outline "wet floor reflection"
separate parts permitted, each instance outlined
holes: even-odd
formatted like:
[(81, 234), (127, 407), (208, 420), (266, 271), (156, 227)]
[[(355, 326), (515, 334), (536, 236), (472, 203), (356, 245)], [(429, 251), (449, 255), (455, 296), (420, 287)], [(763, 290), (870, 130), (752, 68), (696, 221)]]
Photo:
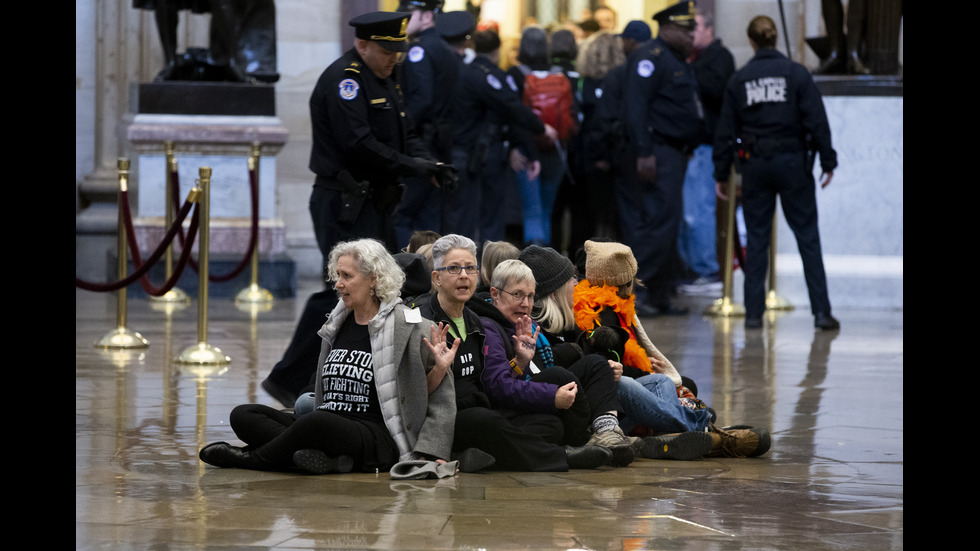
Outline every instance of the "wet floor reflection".
[(721, 424), (756, 424), (771, 429), (774, 449), (761, 458), (682, 462), (639, 460), (628, 468), (562, 473), (484, 473), (439, 480), (392, 481), (387, 473), (314, 476), (211, 468), (197, 460), (197, 451), (209, 441), (234, 439), (227, 417), (235, 405), (251, 402), (277, 405), (258, 385), (287, 346), (306, 295), (262, 311), (238, 308), (230, 301), (213, 301), (208, 339), (233, 359), (221, 368), (178, 365), (172, 360), (197, 337), (195, 308), (163, 312), (142, 300), (130, 300), (129, 325), (151, 340), (148, 348), (137, 351), (104, 351), (92, 344), (114, 324), (114, 301), (85, 292), (76, 295), (76, 548), (393, 549), (803, 549), (901, 549), (903, 545), (902, 320), (901, 312), (843, 312), (841, 333), (814, 332), (809, 314), (794, 312), (779, 314), (763, 331), (745, 332), (740, 318), (720, 319), (698, 316), (644, 320), (645, 329), (679, 369), (697, 381), (700, 395), (717, 410)]

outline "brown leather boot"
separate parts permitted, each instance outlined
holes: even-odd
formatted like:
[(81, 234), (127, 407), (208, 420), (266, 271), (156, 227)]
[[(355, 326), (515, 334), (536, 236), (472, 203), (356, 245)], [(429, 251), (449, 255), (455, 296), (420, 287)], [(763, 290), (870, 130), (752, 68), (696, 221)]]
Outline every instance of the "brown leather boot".
[(770, 449), (771, 443), (770, 433), (766, 430), (745, 425), (738, 425), (719, 428), (712, 423), (709, 427), (708, 432), (712, 439), (712, 448), (707, 457), (756, 457), (765, 453)]

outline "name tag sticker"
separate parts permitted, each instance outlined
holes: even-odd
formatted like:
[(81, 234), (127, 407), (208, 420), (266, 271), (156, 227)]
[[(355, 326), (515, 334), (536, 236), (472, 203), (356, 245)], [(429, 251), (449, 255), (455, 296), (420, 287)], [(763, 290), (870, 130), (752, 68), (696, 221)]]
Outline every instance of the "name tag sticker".
[(419, 323), (422, 319), (420, 311), (417, 307), (406, 311), (405, 312), (405, 318), (406, 322), (411, 323)]

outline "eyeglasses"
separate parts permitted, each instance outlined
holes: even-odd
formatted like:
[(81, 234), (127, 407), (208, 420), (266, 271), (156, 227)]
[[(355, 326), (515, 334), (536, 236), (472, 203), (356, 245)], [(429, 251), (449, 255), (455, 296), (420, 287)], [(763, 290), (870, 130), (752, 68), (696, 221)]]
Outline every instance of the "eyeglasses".
[(436, 271), (446, 271), (450, 274), (455, 275), (459, 275), (463, 271), (470, 275), (476, 275), (479, 271), (479, 265), (460, 266), (456, 265), (445, 266), (446, 267), (437, 268)]
[(515, 292), (511, 292), (501, 289), (501, 291), (513, 297), (517, 303), (522, 303), (525, 299), (529, 299), (532, 304), (534, 303), (535, 293), (526, 294), (521, 291)]

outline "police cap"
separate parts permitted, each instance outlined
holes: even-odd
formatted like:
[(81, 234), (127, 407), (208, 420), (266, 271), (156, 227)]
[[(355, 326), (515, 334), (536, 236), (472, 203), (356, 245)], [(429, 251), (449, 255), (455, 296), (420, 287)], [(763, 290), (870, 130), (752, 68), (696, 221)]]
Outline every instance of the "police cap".
[(394, 12), (370, 12), (358, 16), (350, 20), (349, 24), (355, 28), (355, 38), (377, 42), (387, 50), (400, 52), (407, 51), (409, 44), (406, 30), (409, 14)]
[(631, 20), (626, 26), (620, 36), (624, 39), (631, 39), (639, 43), (649, 41), (652, 37), (651, 29), (646, 22), (638, 20)]
[(444, 0), (400, 0), (398, 11), (401, 12), (409, 12), (414, 10), (431, 11), (440, 11), (444, 4)]
[(653, 15), (653, 20), (657, 21), (660, 25), (673, 24), (683, 27), (692, 29), (696, 26), (695, 15), (695, 1), (690, 0), (679, 2)]
[(438, 15), (435, 23), (437, 31), (446, 41), (451, 43), (462, 41), (473, 32), (476, 24), (471, 14), (466, 11), (453, 11), (444, 13)]

